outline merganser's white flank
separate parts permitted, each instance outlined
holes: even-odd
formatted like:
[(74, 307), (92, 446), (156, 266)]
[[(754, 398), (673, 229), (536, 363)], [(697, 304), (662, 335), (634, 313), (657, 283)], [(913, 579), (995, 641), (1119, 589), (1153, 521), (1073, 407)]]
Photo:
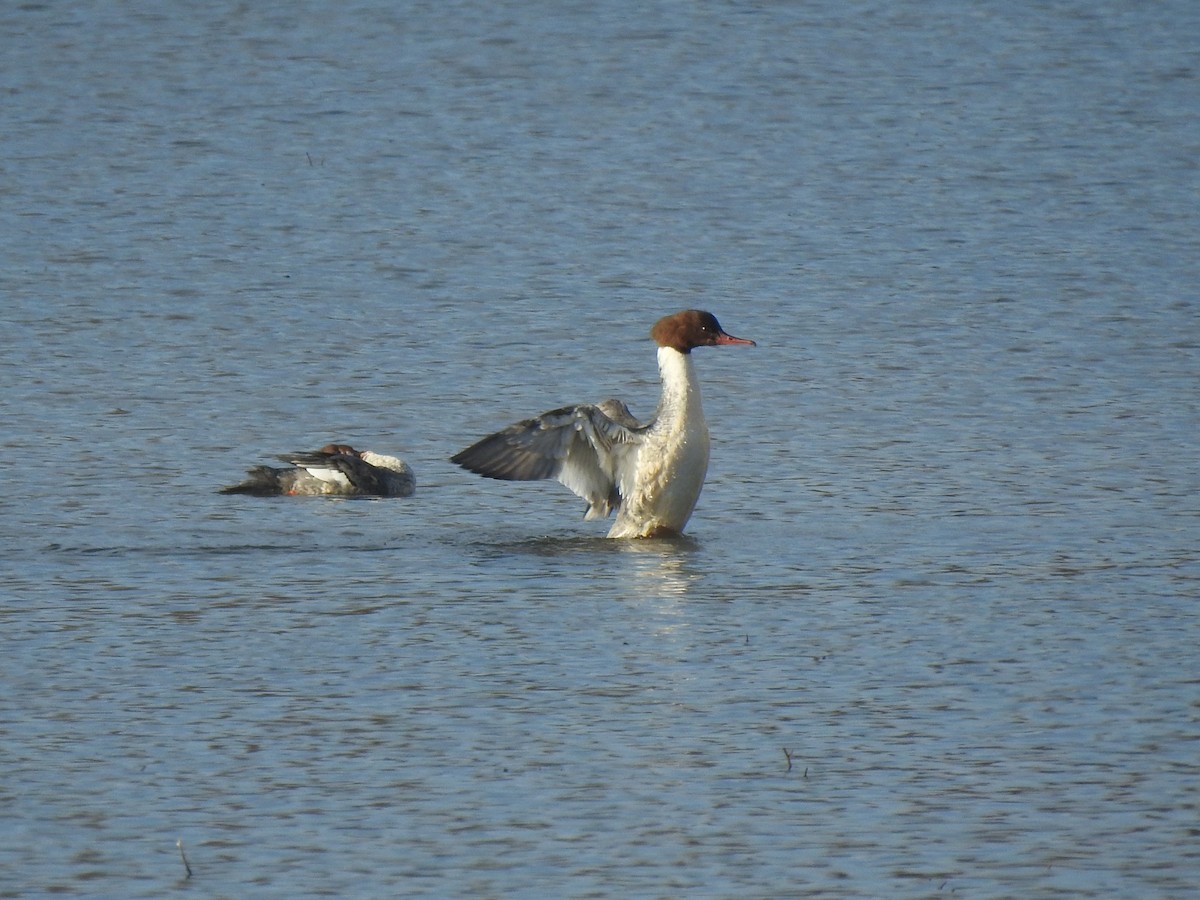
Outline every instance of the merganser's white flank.
[(406, 497), (415, 491), (415, 478), (410, 467), (401, 459), (368, 451), (358, 451), (346, 444), (329, 444), (315, 452), (303, 452), (277, 457), (291, 465), (287, 468), (257, 466), (249, 470), (245, 482), (222, 489), (220, 493), (262, 496), (287, 495), (316, 495)]
[(609, 538), (648, 537), (681, 533), (692, 513), (703, 486), (709, 458), (709, 435), (702, 408), (700, 389), (690, 353), (697, 346), (754, 345), (753, 341), (727, 335), (711, 313), (689, 309), (660, 319), (650, 332), (657, 345), (663, 392), (654, 417), (645, 425), (634, 418), (621, 400), (611, 399), (599, 404), (564, 407), (515, 424), (485, 438), (453, 456), (450, 460), (479, 475), (504, 480), (556, 479), (589, 503), (584, 519), (602, 518), (618, 510)]

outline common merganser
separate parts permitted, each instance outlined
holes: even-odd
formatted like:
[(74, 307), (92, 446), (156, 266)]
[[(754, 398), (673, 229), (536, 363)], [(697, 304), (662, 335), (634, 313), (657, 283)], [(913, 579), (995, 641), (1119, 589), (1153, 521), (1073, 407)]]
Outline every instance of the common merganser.
[(401, 459), (368, 451), (359, 451), (346, 444), (329, 444), (314, 452), (302, 452), (276, 457), (291, 464), (288, 468), (257, 466), (248, 471), (248, 478), (239, 484), (224, 488), (220, 492), (226, 494), (247, 494), (255, 496), (294, 495), (318, 495), (404, 497), (411, 495), (415, 489), (415, 477), (410, 467)]
[(503, 480), (555, 479), (589, 503), (584, 519), (602, 518), (618, 510), (609, 538), (653, 537), (681, 533), (691, 515), (703, 486), (709, 458), (709, 435), (702, 408), (700, 390), (690, 351), (699, 346), (755, 345), (754, 341), (728, 335), (710, 312), (686, 310), (662, 318), (652, 327), (651, 336), (656, 342), (663, 391), (655, 415), (648, 423), (640, 423), (620, 400), (611, 399), (595, 405), (566, 406), (514, 424), (451, 456), (451, 461), (480, 475)]

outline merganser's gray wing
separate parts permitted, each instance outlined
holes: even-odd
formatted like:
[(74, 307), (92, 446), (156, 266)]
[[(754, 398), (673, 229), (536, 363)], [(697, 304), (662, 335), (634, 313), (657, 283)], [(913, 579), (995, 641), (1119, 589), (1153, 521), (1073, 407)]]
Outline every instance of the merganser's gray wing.
[(621, 503), (622, 482), (630, 483), (644, 428), (619, 400), (607, 400), (600, 404), (563, 407), (514, 424), (481, 440), (451, 457), (451, 461), (478, 474), (495, 479), (522, 481), (555, 479), (590, 504), (584, 518), (604, 517)]

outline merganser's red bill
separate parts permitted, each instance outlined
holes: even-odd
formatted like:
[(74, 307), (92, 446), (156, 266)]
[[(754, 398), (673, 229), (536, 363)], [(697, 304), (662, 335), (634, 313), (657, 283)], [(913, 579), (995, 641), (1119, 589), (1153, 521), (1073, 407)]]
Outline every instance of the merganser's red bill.
[(717, 337), (716, 342), (717, 345), (741, 345), (756, 346), (755, 341), (736, 337), (722, 331)]

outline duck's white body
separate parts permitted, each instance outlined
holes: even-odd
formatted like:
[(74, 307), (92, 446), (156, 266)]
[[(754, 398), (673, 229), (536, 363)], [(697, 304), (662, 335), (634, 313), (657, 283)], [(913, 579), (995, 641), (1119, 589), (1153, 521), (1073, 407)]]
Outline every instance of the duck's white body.
[(703, 487), (709, 458), (709, 434), (702, 407), (700, 389), (690, 351), (697, 346), (754, 343), (725, 334), (713, 316), (692, 310), (662, 318), (652, 333), (659, 344), (658, 359), (663, 391), (655, 416), (648, 424), (639, 423), (620, 400), (561, 408), (515, 424), (480, 441), (451, 458), (475, 473), (506, 480), (555, 478), (589, 503), (585, 518), (600, 518), (618, 510), (609, 538), (636, 538), (681, 533), (691, 515)]

